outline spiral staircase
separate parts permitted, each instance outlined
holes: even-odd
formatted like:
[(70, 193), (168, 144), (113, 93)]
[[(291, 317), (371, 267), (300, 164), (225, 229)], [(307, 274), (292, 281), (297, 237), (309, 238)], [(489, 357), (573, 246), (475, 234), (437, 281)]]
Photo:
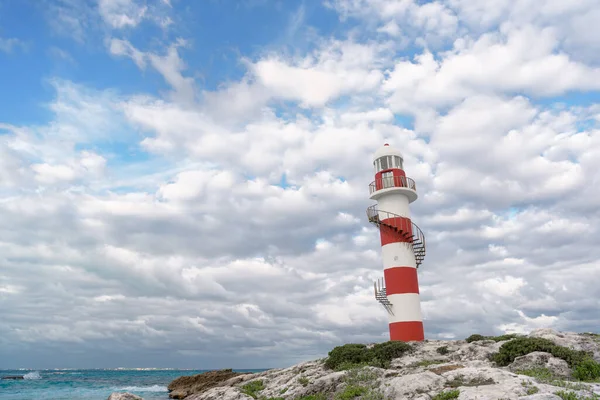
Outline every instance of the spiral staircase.
[[(368, 207), (367, 212), (368, 220), (379, 228), (386, 227), (403, 239), (405, 244), (412, 247), (416, 263), (417, 270), (424, 260), (426, 251), (425, 238), (423, 233), (417, 225), (403, 217), (399, 215), (378, 209), (376, 205)], [(380, 302), (389, 313), (393, 315), (392, 305), (387, 298), (386, 289), (384, 285), (383, 278), (374, 283), (375, 298)]]

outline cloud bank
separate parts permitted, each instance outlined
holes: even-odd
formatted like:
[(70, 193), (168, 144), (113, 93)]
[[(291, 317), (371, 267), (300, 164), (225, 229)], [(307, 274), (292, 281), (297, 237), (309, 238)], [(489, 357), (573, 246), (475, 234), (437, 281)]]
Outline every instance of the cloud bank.
[[(34, 125), (0, 120), (0, 368), (156, 366), (207, 368), (277, 367), (325, 355), (333, 346), (348, 342), (383, 341), (388, 337), (386, 312), (373, 298), (372, 281), (382, 276), (378, 231), (365, 220), (369, 185), (373, 178), (371, 154), (386, 141), (403, 150), (406, 174), (416, 181), (421, 198), (411, 206), (414, 220), (427, 236), (427, 255), (419, 273), (426, 338), (463, 338), (473, 333), (523, 332), (540, 327), (579, 331), (597, 330), (600, 305), (600, 207), (600, 169), (599, 36), (584, 32), (584, 26), (600, 26), (600, 9), (596, 1), (493, 1), (482, 6), (470, 1), (327, 0), (319, 12), (336, 12), (341, 34), (319, 33), (308, 48), (293, 53), (270, 49), (235, 60), (245, 67), (242, 76), (209, 89), (200, 82), (185, 54), (201, 51), (171, 23), (160, 23), (158, 10), (169, 10), (170, 21), (187, 17), (177, 3), (103, 0), (86, 10), (68, 1), (56, 1), (47, 15), (59, 15), (73, 24), (72, 39), (79, 44), (87, 33), (83, 26), (96, 26), (97, 46), (117, 64), (132, 67), (140, 74), (156, 74), (169, 89), (158, 92), (123, 93), (118, 87), (104, 88), (55, 76), (49, 121)], [(131, 33), (147, 23), (175, 35), (157, 47)], [(82, 19), (70, 18), (78, 9)]]

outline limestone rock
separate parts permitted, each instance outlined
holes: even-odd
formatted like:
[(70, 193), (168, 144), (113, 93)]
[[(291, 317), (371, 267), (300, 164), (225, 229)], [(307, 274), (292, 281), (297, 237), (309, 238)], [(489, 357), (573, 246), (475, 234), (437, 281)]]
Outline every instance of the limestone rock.
[(384, 383), (382, 385), (381, 389), (385, 396), (393, 398), (404, 398), (410, 395), (417, 394), (419, 395), (428, 392), (440, 390), (444, 387), (445, 379), (432, 372), (428, 371), (425, 372), (397, 377), (395, 377)]
[[(306, 362), (283, 369), (275, 369), (253, 374), (235, 374), (231, 370), (213, 371), (193, 377), (179, 378), (170, 385), (171, 397), (189, 400), (249, 400), (253, 398), (244, 392), (244, 386), (255, 381), (260, 389), (253, 394), (258, 398), (292, 400), (316, 394), (326, 394), (329, 400), (342, 393), (359, 374), (362, 380), (357, 384), (370, 391), (366, 398), (429, 400), (441, 392), (456, 389), (460, 391), (459, 400), (504, 399), (558, 400), (555, 391), (568, 389), (548, 383), (541, 383), (532, 377), (515, 373), (519, 370), (535, 367), (547, 367), (559, 377), (569, 377), (571, 371), (565, 361), (543, 352), (533, 352), (517, 358), (507, 367), (499, 367), (491, 361), (491, 354), (497, 352), (504, 343), (491, 340), (482, 340), (468, 343), (464, 340), (447, 341), (439, 340), (428, 340), (421, 342), (411, 342), (412, 350), (401, 357), (394, 359), (388, 369), (366, 367), (359, 372), (333, 371), (324, 367), (324, 359)], [(533, 332), (529, 337), (544, 337), (559, 345), (600, 355), (600, 336), (541, 329)], [(585, 390), (580, 390), (579, 395), (600, 394), (600, 384), (588, 384)]]
[(592, 353), (594, 359), (598, 362), (600, 362), (600, 336), (582, 333), (568, 332), (561, 332), (548, 328), (543, 328), (541, 329), (536, 329), (529, 334), (530, 337), (537, 337), (549, 339), (558, 345), (571, 348), (575, 350), (580, 350)]
[(497, 342), (490, 340), (483, 340), (470, 343), (466, 343), (457, 350), (450, 358), (457, 361), (472, 360), (484, 361), (489, 363), (489, 358), (493, 353), (498, 352), (499, 349), (504, 342)]
[(143, 400), (143, 398), (139, 396), (130, 393), (124, 392), (126, 393), (118, 392), (113, 392), (108, 398), (108, 400)]
[(551, 393), (538, 393), (536, 394), (520, 397), (521, 400), (561, 400), (561, 397)]
[(186, 397), (186, 400), (213, 400), (217, 399), (222, 400), (253, 400), (253, 398), (245, 394), (241, 393), (239, 389), (235, 387), (215, 387), (201, 393)]
[(571, 373), (568, 363), (561, 359), (557, 358), (546, 352), (533, 352), (526, 355), (518, 357), (509, 365), (509, 369), (514, 372), (521, 370), (539, 367), (549, 368), (556, 376), (569, 377)]
[(211, 388), (222, 384), (232, 378), (242, 375), (251, 375), (233, 372), (230, 368), (224, 370), (211, 371), (191, 376), (186, 376), (180, 377), (171, 382), (168, 387), (169, 392), (169, 397), (175, 399), (182, 399), (192, 394), (203, 392)]

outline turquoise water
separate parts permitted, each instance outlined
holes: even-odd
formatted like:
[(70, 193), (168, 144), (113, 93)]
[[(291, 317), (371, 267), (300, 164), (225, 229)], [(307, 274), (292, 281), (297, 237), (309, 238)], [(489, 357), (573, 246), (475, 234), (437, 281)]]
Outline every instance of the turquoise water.
[[(178, 376), (199, 374), (205, 370), (39, 370), (35, 371), (27, 370), (0, 370), (0, 377), (10, 375), (24, 375), (26, 379), (22, 380), (0, 380), (0, 400), (106, 400), (111, 393), (118, 391), (134, 393), (142, 397), (146, 400), (164, 400), (168, 399), (167, 385)], [(264, 370), (236, 370), (242, 372), (258, 372)]]

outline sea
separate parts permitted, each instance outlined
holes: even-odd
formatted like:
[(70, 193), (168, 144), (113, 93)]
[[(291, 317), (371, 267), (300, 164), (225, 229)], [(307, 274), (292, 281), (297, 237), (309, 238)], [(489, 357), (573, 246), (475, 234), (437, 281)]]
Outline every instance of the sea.
[[(26, 379), (20, 380), (0, 380), (0, 400), (106, 400), (112, 392), (129, 392), (142, 397), (146, 400), (168, 400), (168, 383), (181, 376), (189, 376), (208, 371), (206, 370), (147, 369), (107, 369), (77, 370), (57, 369), (55, 370), (0, 370), (0, 377), (12, 375), (22, 375)], [(240, 372), (260, 372), (266, 369), (243, 369), (233, 370)]]

